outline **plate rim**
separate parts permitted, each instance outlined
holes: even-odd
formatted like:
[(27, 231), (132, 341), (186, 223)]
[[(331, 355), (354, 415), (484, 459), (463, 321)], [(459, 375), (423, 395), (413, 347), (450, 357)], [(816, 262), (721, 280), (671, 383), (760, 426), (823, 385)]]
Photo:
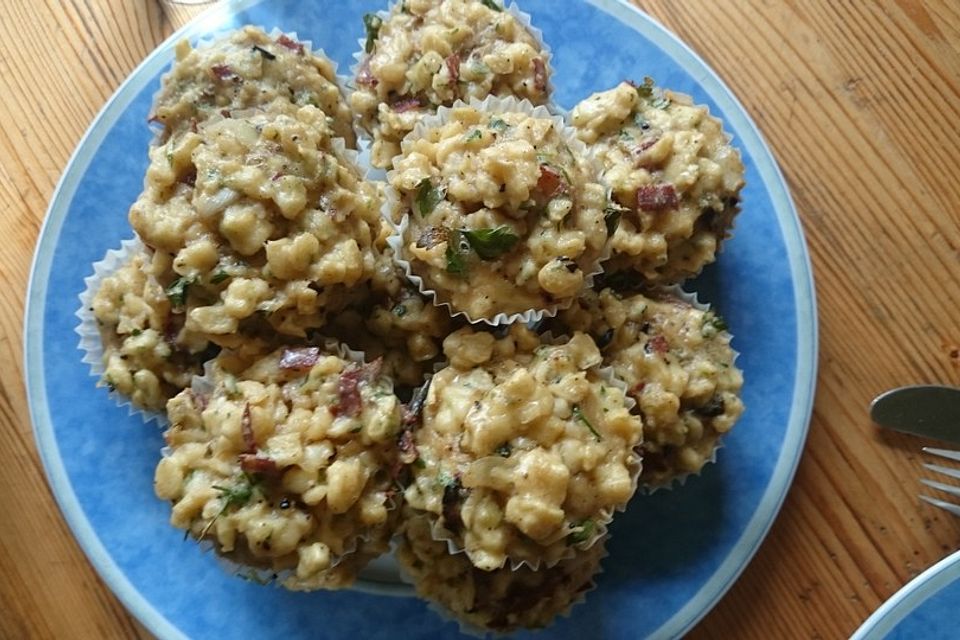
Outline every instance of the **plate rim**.
[[(781, 170), (760, 131), (736, 96), (698, 54), (654, 18), (625, 0), (584, 0), (642, 34), (672, 58), (721, 109), (745, 145), (754, 150), (753, 159), (770, 198), (785, 245), (794, 293), (797, 362), (790, 410), (782, 446), (769, 481), (742, 533), (715, 571), (686, 604), (650, 634), (660, 637), (683, 635), (708, 614), (741, 575), (761, 545), (780, 512), (802, 455), (812, 413), (818, 366), (818, 317), (812, 267), (801, 222)], [(36, 243), (25, 297), (23, 340), (24, 381), (31, 424), (48, 485), (76, 541), (100, 577), (133, 616), (158, 637), (190, 640), (180, 629), (156, 609), (129, 580), (102, 543), (80, 505), (65, 470), (45, 397), (45, 374), (43, 368), (43, 312), (53, 257), (67, 212), (82, 178), (108, 131), (101, 124), (115, 118), (168, 62), (168, 54), (179, 40), (217, 30), (212, 27), (265, 0), (230, 0), (216, 5), (170, 35), (133, 69), (96, 115), (71, 154), (50, 199)]]
[(865, 620), (861, 626), (855, 631), (849, 640), (879, 640), (885, 637), (912, 612), (921, 606), (929, 599), (960, 578), (960, 551), (955, 551), (929, 567), (906, 583)]

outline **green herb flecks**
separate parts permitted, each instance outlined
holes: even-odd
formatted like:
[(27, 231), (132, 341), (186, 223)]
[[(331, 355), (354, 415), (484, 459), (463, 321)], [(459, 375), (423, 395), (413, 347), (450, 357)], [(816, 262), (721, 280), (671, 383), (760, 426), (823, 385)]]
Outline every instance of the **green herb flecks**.
[(417, 190), (415, 198), (415, 202), (420, 216), (425, 216), (430, 214), (445, 197), (445, 190), (434, 187), (429, 178), (423, 178), (417, 185)]
[(721, 332), (727, 330), (728, 326), (722, 317), (713, 311), (709, 311), (704, 314), (701, 328), (701, 332), (704, 338), (713, 338)]
[(461, 232), (471, 247), (482, 260), (493, 260), (507, 252), (518, 242), (519, 238), (508, 226), (499, 226), (495, 228), (487, 228), (472, 230), (462, 230)]
[(176, 308), (181, 308), (185, 305), (187, 297), (187, 292), (189, 287), (192, 283), (192, 279), (185, 276), (179, 278), (173, 282), (166, 288), (165, 292), (172, 305)]
[(573, 526), (573, 530), (567, 535), (567, 541), (571, 544), (578, 544), (588, 541), (594, 534), (596, 527), (594, 520), (588, 518)]
[(436, 481), (439, 486), (445, 488), (456, 486), (457, 482), (456, 478), (445, 471), (440, 471), (436, 477)]
[(623, 213), (625, 209), (619, 205), (611, 201), (604, 209), (604, 220), (608, 237), (612, 236), (616, 231), (620, 223)]
[(198, 538), (203, 539), (211, 528), (219, 518), (231, 508), (235, 508), (243, 506), (248, 503), (253, 495), (254, 489), (254, 481), (248, 474), (244, 473), (241, 480), (238, 484), (227, 487), (213, 484), (212, 488), (220, 492), (219, 498), (223, 501), (223, 505), (221, 509), (214, 518), (209, 521), (201, 532)]
[(651, 106), (658, 109), (664, 110), (668, 108), (671, 104), (671, 100), (665, 96), (662, 95), (657, 97), (651, 101)]
[(374, 45), (383, 22), (382, 18), (374, 13), (368, 13), (363, 16), (363, 21), (366, 32), (365, 52), (369, 54), (373, 51)]
[(456, 229), (450, 229), (448, 235), (445, 256), (447, 264), (446, 270), (450, 273), (462, 276), (467, 274), (467, 265), (464, 256), (464, 248), (462, 245), (460, 232)]
[(218, 284), (222, 282), (231, 277), (229, 273), (222, 269), (219, 269), (214, 273), (210, 279), (210, 284)]
[(594, 427), (585, 415), (579, 405), (574, 405), (572, 409), (572, 413), (575, 419), (585, 426), (593, 435), (597, 441), (602, 441), (602, 436)]
[(481, 139), (483, 135), (481, 129), (475, 129), (465, 137), (465, 141), (469, 142), (475, 140)]
[(491, 9), (497, 12), (502, 12), (502, 7), (497, 4), (494, 0), (481, 0), (481, 3)]
[(654, 96), (655, 85), (653, 79), (648, 76), (644, 78), (643, 83), (635, 86), (635, 88), (640, 98), (647, 100)]
[(499, 117), (494, 116), (496, 117), (492, 117), (489, 123), (489, 128), (501, 132), (506, 131), (509, 127), (505, 120)]

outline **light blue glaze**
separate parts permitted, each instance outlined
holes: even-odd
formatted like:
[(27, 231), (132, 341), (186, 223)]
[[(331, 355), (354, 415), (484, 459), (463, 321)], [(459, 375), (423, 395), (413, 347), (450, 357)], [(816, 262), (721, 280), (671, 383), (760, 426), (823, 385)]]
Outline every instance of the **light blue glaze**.
[[(215, 563), (167, 523), (170, 508), (153, 497), (152, 474), (162, 443), (159, 431), (116, 407), (80, 362), (73, 314), (90, 265), (130, 234), (126, 211), (141, 190), (150, 133), (144, 121), (160, 74), (171, 60), (174, 40), (250, 23), (295, 32), (322, 48), (346, 71), (361, 31), (361, 14), (383, 7), (379, 0), (353, 2), (281, 0), (274, 2), (234, 2), (217, 8), (154, 51), (112, 98), (77, 149), (51, 203), (35, 256), (25, 320), (25, 355), (29, 401), (37, 439), (50, 484), (70, 526), (95, 567), (128, 608), (159, 637), (408, 638), (456, 637), (457, 626), (430, 613), (421, 601), (351, 592), (296, 594), (228, 578)], [(638, 498), (611, 528), (614, 535), (598, 588), (569, 618), (556, 622), (548, 636), (562, 638), (676, 637), (699, 620), (729, 587), (752, 556), (779, 510), (800, 456), (811, 411), (816, 365), (816, 317), (811, 272), (800, 226), (778, 167), (743, 108), (696, 55), (645, 15), (613, 0), (527, 0), (522, 4), (553, 49), (557, 102), (568, 108), (593, 91), (606, 89), (623, 79), (651, 75), (661, 84), (692, 95), (724, 120), (742, 150), (747, 171), (743, 212), (720, 260), (692, 285), (704, 300), (714, 303), (730, 324), (746, 378), (744, 397), (748, 410), (720, 452), (719, 461), (681, 489)]]
[(960, 636), (957, 623), (960, 606), (960, 552), (956, 552), (932, 566), (905, 585), (867, 619), (850, 640), (952, 640)]

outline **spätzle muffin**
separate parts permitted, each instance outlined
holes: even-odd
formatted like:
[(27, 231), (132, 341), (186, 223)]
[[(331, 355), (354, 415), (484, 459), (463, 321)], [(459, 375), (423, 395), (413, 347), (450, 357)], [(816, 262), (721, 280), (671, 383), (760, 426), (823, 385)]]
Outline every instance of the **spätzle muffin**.
[(345, 307), (355, 289), (372, 276), (378, 254), (373, 245), (380, 232), (379, 191), (363, 179), (359, 169), (328, 126), (325, 114), (313, 106), (296, 108), (288, 105), (268, 111), (212, 119), (195, 131), (187, 131), (152, 149), (143, 193), (130, 210), (129, 220), (146, 245), (173, 257), (172, 268), (177, 277), (167, 293), (185, 319), (185, 327), (225, 347), (237, 347), (249, 326), (266, 323), (278, 334), (301, 337), (324, 324), (327, 313)]
[(534, 311), (551, 310), (570, 304), (594, 272), (605, 250), (608, 234), (603, 211), (606, 196), (590, 165), (581, 156), (582, 146), (564, 129), (562, 120), (550, 116), (542, 107), (532, 110), (528, 104), (505, 100), (497, 111), (486, 111), (479, 103), (442, 110), (403, 142), (403, 152), (388, 175), (389, 185), (398, 193), (389, 215), (401, 222), (401, 236), (396, 241), (399, 259), (409, 263), (412, 274), (423, 280), (422, 288), (435, 292), (438, 301), (473, 321), (502, 322), (502, 317)]
[(742, 373), (734, 364), (735, 354), (730, 345), (731, 337), (722, 319), (714, 312), (698, 308), (669, 291), (619, 294), (610, 288), (587, 293), (571, 308), (561, 313), (556, 324), (563, 330), (590, 332), (602, 347), (605, 361), (626, 384), (644, 421), (643, 464), (641, 482), (652, 487), (668, 484), (675, 477), (698, 472), (713, 455), (721, 437), (731, 429), (743, 411), (744, 406), (739, 396), (743, 381)]
[(291, 589), (311, 589), (347, 585), (354, 576), (343, 574), (350, 566), (359, 571), (358, 557), (334, 573), (327, 573), (355, 550), (362, 539), (371, 541), (360, 551), (369, 557), (377, 548), (385, 549), (395, 518), (390, 515), (394, 508), (396, 441), (400, 429), (401, 409), (390, 381), (381, 375), (379, 361), (366, 364), (348, 361), (328, 348), (294, 347), (277, 349), (238, 374), (230, 373), (215, 360), (202, 380), (169, 401), (167, 408), (170, 426), (165, 435), (168, 451), (155, 470), (155, 493), (173, 504), (171, 523), (199, 540), (210, 539), (218, 553), (239, 563), (276, 572), (293, 571), (284, 584)]
[(595, 93), (573, 109), (571, 121), (602, 166), (602, 182), (613, 192), (608, 211), (609, 220), (620, 222), (611, 239), (612, 258), (604, 265), (607, 271), (629, 269), (638, 272), (649, 285), (675, 283), (698, 274), (703, 266), (714, 261), (721, 243), (728, 234), (739, 208), (739, 193), (744, 184), (744, 168), (738, 151), (730, 143), (720, 121), (709, 114), (707, 107), (694, 105), (689, 96), (658, 89), (648, 78), (642, 86), (623, 83), (608, 91)]
[(212, 116), (228, 114), (236, 110), (263, 109), (277, 100), (295, 106), (311, 105), (323, 111), (334, 134), (344, 139), (348, 147), (355, 148), (355, 133), (352, 126), (352, 114), (344, 96), (336, 82), (335, 65), (321, 53), (313, 53), (303, 44), (284, 34), (271, 37), (257, 27), (245, 26), (214, 42), (194, 49), (186, 39), (177, 44), (173, 66), (161, 79), (162, 86), (154, 102), (150, 120), (163, 125), (162, 141), (181, 133), (192, 130)]
[(396, 556), (399, 564), (411, 579), (419, 596), (436, 603), (463, 623), (477, 628), (499, 632), (508, 632), (523, 628), (542, 628), (551, 624), (557, 615), (565, 614), (594, 584), (594, 576), (598, 573), (605, 544), (603, 540), (552, 567), (533, 570), (526, 566), (515, 569), (505, 568), (488, 571), (477, 570), (464, 554), (450, 554), (446, 544), (432, 538), (430, 524), (428, 518), (415, 516), (405, 520)]
[(86, 310), (95, 320), (102, 344), (103, 384), (125, 396), (137, 407), (158, 411), (164, 408), (168, 399), (190, 385), (193, 376), (202, 373), (203, 362), (215, 356), (218, 348), (200, 336), (186, 332), (175, 314), (162, 279), (170, 263), (169, 255), (141, 250), (127, 254), (124, 263), (101, 280), (93, 296), (90, 308)]
[(543, 46), (512, 12), (503, 10), (499, 0), (404, 0), (395, 2), (386, 20), (375, 14), (368, 14), (364, 20), (367, 31), (364, 54), (354, 79), (356, 89), (349, 97), (350, 105), (359, 116), (361, 127), (372, 135), (371, 165), (389, 169), (393, 157), (400, 153), (400, 141), (425, 114), (434, 113), (439, 106), (450, 106), (457, 100), (482, 99), (489, 95), (525, 98), (536, 104), (546, 104), (549, 98), (549, 58)]
[(634, 450), (642, 440), (642, 422), (630, 412), (623, 390), (597, 370), (602, 356), (592, 340), (583, 333), (574, 334), (566, 343), (547, 344), (522, 324), (514, 324), (503, 338), (467, 327), (454, 332), (443, 343), (449, 365), (434, 374), (420, 412), (420, 426), (412, 431), (412, 448), (401, 446), (403, 452), (415, 453), (410, 469), (413, 480), (404, 493), (408, 506), (431, 517), (438, 537), (449, 540), (457, 548), (464, 549), (474, 567), (486, 571), (522, 564), (549, 567), (596, 542), (615, 510), (624, 507), (634, 492), (640, 460)]

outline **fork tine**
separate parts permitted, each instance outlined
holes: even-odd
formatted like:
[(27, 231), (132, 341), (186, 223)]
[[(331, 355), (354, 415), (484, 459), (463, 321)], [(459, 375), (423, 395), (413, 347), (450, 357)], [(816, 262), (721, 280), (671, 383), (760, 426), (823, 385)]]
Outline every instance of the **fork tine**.
[(956, 461), (960, 461), (960, 451), (956, 451), (945, 449), (930, 447), (923, 447), (922, 451), (929, 454), (942, 457)]
[(920, 479), (921, 483), (927, 486), (955, 496), (960, 497), (960, 487), (926, 479)]
[(960, 516), (960, 505), (947, 502), (924, 495), (920, 495), (919, 498), (924, 501), (932, 505), (946, 510), (956, 516)]
[(929, 470), (938, 473), (948, 476), (953, 478), (960, 479), (960, 469), (951, 468), (938, 465), (931, 464), (925, 463), (923, 466)]

